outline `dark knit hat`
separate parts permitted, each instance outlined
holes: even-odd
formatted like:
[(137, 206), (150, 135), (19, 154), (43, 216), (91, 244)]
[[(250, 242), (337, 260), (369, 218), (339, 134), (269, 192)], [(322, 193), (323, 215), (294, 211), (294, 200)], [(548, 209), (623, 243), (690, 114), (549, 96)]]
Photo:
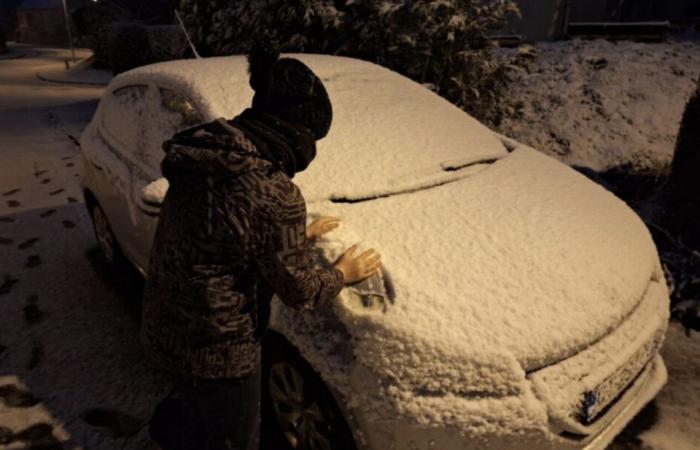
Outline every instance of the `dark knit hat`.
[(255, 92), (252, 104), (252, 108), (272, 114), (294, 124), (301, 125), (309, 129), (317, 140), (322, 139), (328, 133), (332, 120), (332, 107), (326, 90), (321, 80), (315, 75), (311, 69), (299, 60), (291, 58), (279, 58), (280, 52), (276, 44), (270, 41), (255, 43), (248, 54), (250, 85)]

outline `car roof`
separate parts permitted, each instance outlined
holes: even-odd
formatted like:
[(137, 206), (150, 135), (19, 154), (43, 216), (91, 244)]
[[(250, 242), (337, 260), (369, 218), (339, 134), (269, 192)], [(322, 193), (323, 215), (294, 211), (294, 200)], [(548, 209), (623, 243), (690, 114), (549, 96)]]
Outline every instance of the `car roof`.
[[(423, 86), (395, 72), (371, 62), (341, 56), (309, 54), (284, 54), (280, 57), (294, 57), (309, 66), (324, 82), (333, 106), (333, 123), (327, 137), (319, 141), (316, 157), (306, 170), (297, 174), (295, 178), (308, 202), (335, 197), (353, 197), (388, 193), (417, 184), (430, 184), (431, 177), (443, 179), (451, 175), (441, 170), (441, 163), (456, 164), (501, 157), (508, 153), (502, 142), (493, 132), (463, 111)], [(143, 66), (118, 75), (110, 84), (115, 88), (131, 84), (156, 83), (182, 92), (197, 104), (206, 121), (220, 117), (231, 118), (250, 105), (253, 93), (248, 83), (247, 62), (244, 55), (170, 61)]]

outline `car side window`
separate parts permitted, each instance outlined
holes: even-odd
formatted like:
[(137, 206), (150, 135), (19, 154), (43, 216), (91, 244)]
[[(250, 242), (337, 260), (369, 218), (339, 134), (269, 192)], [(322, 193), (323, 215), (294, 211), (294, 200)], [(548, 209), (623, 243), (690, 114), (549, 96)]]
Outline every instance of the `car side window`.
[(172, 116), (169, 122), (173, 133), (192, 127), (201, 123), (202, 119), (194, 104), (183, 95), (170, 89), (160, 88), (161, 106), (167, 115)]
[(203, 119), (193, 102), (182, 94), (168, 88), (158, 87), (148, 99), (149, 113), (147, 128), (147, 144), (144, 148), (143, 155), (139, 155), (138, 159), (156, 171), (159, 167), (164, 155), (162, 147), (163, 142), (171, 138), (178, 132), (202, 123)]
[(102, 128), (111, 140), (118, 144), (118, 151), (130, 154), (134, 152), (144, 144), (144, 123), (145, 111), (144, 104), (148, 88), (146, 85), (129, 85), (115, 90), (107, 96), (102, 116)]

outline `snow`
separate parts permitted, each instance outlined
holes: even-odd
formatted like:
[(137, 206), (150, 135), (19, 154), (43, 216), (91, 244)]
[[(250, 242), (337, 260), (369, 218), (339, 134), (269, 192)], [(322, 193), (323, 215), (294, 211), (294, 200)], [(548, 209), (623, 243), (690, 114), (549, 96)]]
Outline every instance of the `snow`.
[[(343, 290), (333, 305), (333, 314), (306, 313), (301, 319), (274, 300), (272, 327), (283, 331), (324, 376), (366, 414), (370, 423), (408, 417), (425, 428), (452, 426), (468, 437), (486, 433), (506, 434), (516, 428), (538, 434), (546, 425), (544, 404), (534, 399), (524, 373), (575, 354), (613, 331), (641, 302), (652, 278), (660, 276), (655, 248), (644, 225), (622, 201), (566, 166), (524, 145), (488, 167), (462, 179), (425, 190), (352, 204), (323, 201), (308, 203), (310, 221), (319, 214), (340, 217), (340, 226), (322, 237), (318, 244), (320, 263), (329, 265), (349, 246), (358, 242), (358, 253), (368, 248), (376, 248), (395, 289), (395, 300), (385, 309), (367, 308), (356, 298), (363, 293), (352, 285)], [(355, 378), (358, 365), (369, 368), (381, 381), (374, 395), (367, 388), (367, 378)], [(654, 297), (651, 306), (668, 305), (662, 294)], [(624, 365), (625, 352), (610, 362), (615, 367)], [(639, 324), (633, 321), (627, 328), (633, 329)]]
[(622, 201), (569, 168), (533, 150), (521, 148), (477, 174), (430, 189), (352, 204), (317, 202), (308, 205), (309, 211), (342, 218), (340, 227), (327, 236), (334, 243), (319, 242), (328, 261), (335, 261), (342, 249), (360, 240), (360, 248), (376, 248), (395, 284), (396, 304), (383, 315), (367, 317), (352, 310), (341, 311), (356, 320), (357, 327), (371, 326), (371, 345), (377, 346), (385, 327), (390, 334), (385, 340), (429, 341), (460, 360), (477, 349), (507, 350), (528, 370), (568, 356), (615, 328), (641, 300), (653, 272), (656, 259), (655, 248), (643, 223)]
[(519, 78), (510, 88), (509, 96), (524, 103), (523, 117), (508, 118), (500, 129), (506, 134), (570, 165), (586, 167), (599, 171), (622, 166), (634, 171), (658, 173), (668, 170), (672, 158), (675, 138), (685, 103), (690, 95), (700, 72), (700, 44), (692, 42), (673, 42), (650, 44), (621, 41), (615, 43), (603, 40), (585, 41), (576, 40), (536, 44), (539, 55), (535, 60), (533, 70)]
[(113, 77), (112, 73), (108, 70), (92, 68), (94, 61), (92, 57), (85, 57), (83, 52), (78, 50), (77, 58), (85, 58), (78, 62), (71, 65), (67, 70), (65, 66), (58, 66), (54, 64), (44, 66), (36, 70), (37, 77), (42, 80), (59, 83), (95, 85), (107, 85)]
[[(596, 405), (603, 407), (613, 399), (600, 394), (609, 394), (621, 391), (661, 347), (669, 316), (668, 291), (664, 283), (660, 280), (649, 285), (642, 302), (624, 323), (614, 331), (583, 351), (557, 365), (547, 367), (530, 376), (538, 397), (545, 399), (550, 408), (550, 415), (557, 420), (584, 430), (585, 428), (575, 423), (575, 414), (579, 412), (581, 399), (587, 391), (593, 391), (606, 384), (612, 384), (609, 389), (599, 392)], [(620, 380), (616, 389), (611, 386)]]
[[(368, 62), (304, 54), (301, 58), (323, 79), (334, 105), (334, 124), (328, 137), (320, 142), (315, 163), (294, 178), (306, 198), (310, 218), (326, 215), (341, 217), (341, 225), (318, 242), (319, 261), (329, 265), (349, 246), (359, 242), (358, 252), (371, 247), (379, 251), (396, 294), (392, 300), (381, 288), (383, 281), (345, 288), (334, 305), (333, 314), (290, 312), (275, 301), (271, 324), (291, 339), (320, 373), (369, 417), (386, 418), (386, 409), (426, 427), (453, 426), (468, 435), (504, 432), (503, 426), (542, 431), (547, 413), (530, 390), (524, 373), (574, 355), (610, 333), (640, 304), (658, 263), (655, 249), (645, 225), (621, 200), (564, 165), (512, 139), (494, 133), (425, 88)], [(251, 93), (242, 56), (161, 63), (133, 70), (114, 79), (115, 87), (158, 80), (158, 84), (184, 93), (198, 105), (205, 118), (234, 115), (249, 105)], [(357, 363), (372, 370), (380, 380), (380, 395), (372, 396), (355, 379)], [(336, 202), (340, 199), (364, 199), (374, 196), (385, 197), (356, 203)], [(442, 167), (474, 164), (461, 170), (445, 171)], [(376, 303), (366, 306), (369, 296)], [(236, 91), (230, 85), (246, 87)]]
[(690, 337), (686, 337), (680, 324), (672, 322), (669, 326), (662, 355), (668, 368), (670, 382), (664, 387), (656, 398), (658, 421), (648, 430), (641, 435), (642, 442), (655, 450), (696, 450), (700, 441), (700, 430), (698, 426), (700, 415), (700, 389), (698, 385), (700, 370), (700, 333), (695, 333)]
[[(492, 165), (481, 165), (465, 178), (462, 170), (454, 173), (456, 181), (422, 191), (347, 205), (318, 199), (308, 205), (310, 221), (319, 214), (341, 216), (341, 226), (322, 238), (317, 249), (325, 265), (352, 243), (377, 248), (396, 289), (395, 303), (384, 309), (365, 308), (359, 300), (368, 286), (347, 287), (332, 310), (298, 313), (276, 306), (273, 310), (277, 326), (289, 327), (289, 335), (318, 370), (330, 384), (358, 396), (349, 399), (354, 406), (364, 406), (380, 420), (393, 420), (393, 449), (406, 436), (402, 418), (391, 413), (415, 414), (422, 427), (413, 429), (417, 448), (460, 448), (450, 444), (456, 428), (442, 428), (443, 421), (470, 433), (503, 432), (506, 423), (519, 431), (535, 429), (546, 421), (546, 411), (526, 388), (524, 371), (513, 348), (498, 348), (503, 337), (525, 331), (542, 340), (557, 333), (545, 329), (521, 330), (517, 325), (522, 320), (534, 321), (536, 315), (561, 316), (578, 330), (563, 330), (561, 342), (552, 341), (545, 349), (570, 347), (572, 335), (582, 330), (589, 338), (597, 334), (600, 301), (588, 304), (597, 294), (619, 295), (603, 322), (611, 323), (633, 309), (655, 268), (655, 256), (646, 231), (618, 199), (550, 160), (522, 148)], [(42, 325), (51, 365), (29, 373), (31, 387), (49, 399), (50, 409), (61, 412), (77, 442), (90, 448), (114, 448), (115, 441), (102, 439), (75, 419), (83, 406), (72, 401), (76, 398), (137, 407), (145, 415), (155, 400), (154, 387), (164, 388), (133, 359), (139, 357), (131, 323), (108, 290), (94, 282), (90, 268), (74, 271), (86, 262), (81, 244), (91, 235), (90, 225), (83, 211), (80, 238), (57, 239), (48, 265), (60, 269), (58, 276), (42, 270), (40, 279), (30, 273), (5, 304), (12, 323), (2, 342), (16, 348), (27, 348), (28, 334), (21, 326), (19, 300), (33, 291), (32, 280), (50, 280), (46, 291), (51, 292), (50, 312), (63, 326), (54, 333), (52, 323)], [(673, 325), (663, 351), (672, 380), (659, 396), (660, 422), (642, 437), (656, 449), (691, 449), (698, 440), (697, 372), (698, 336), (688, 339)], [(22, 176), (22, 187), (36, 182), (31, 176), (33, 160), (42, 161), (40, 152), (51, 146), (53, 140), (42, 136), (40, 144), (12, 135), (13, 171), (5, 181), (9, 190)], [(406, 365), (421, 361), (441, 376), (431, 379), (405, 370)], [(14, 355), (2, 368), (25, 375), (23, 355)], [(35, 93), (35, 86), (19, 90), (8, 84), (2, 98)], [(578, 157), (591, 156), (591, 162), (617, 163), (606, 154), (590, 151)], [(21, 252), (12, 250), (8, 269), (15, 271), (24, 263)], [(635, 161), (638, 153), (629, 146), (619, 150), (620, 160)], [(495, 328), (495, 341), (480, 333), (497, 321), (507, 329)], [(23, 205), (27, 212), (54, 197), (38, 198)], [(431, 166), (412, 168), (432, 181)], [(671, 118), (659, 118), (662, 128), (652, 132), (667, 132)], [(406, 182), (391, 186), (390, 193), (410, 185), (410, 170)], [(85, 330), (102, 337), (97, 349)], [(430, 395), (433, 389), (453, 389), (442, 397)], [(24, 233), (29, 215), (12, 230)], [(593, 320), (575, 321), (585, 314), (593, 314)], [(116, 351), (117, 357), (103, 353), (104, 347)], [(151, 192), (156, 196), (166, 187), (161, 184)], [(526, 307), (545, 297), (551, 302)], [(366, 190), (343, 193), (361, 197)], [(654, 95), (655, 84), (646, 83), (646, 88)], [(525, 253), (523, 242), (537, 252)], [(438, 434), (428, 426), (441, 423)], [(577, 291), (581, 286), (591, 287), (593, 292)], [(474, 283), (464, 296), (464, 283)], [(369, 386), (377, 377), (377, 367), (381, 376), (374, 387)], [(412, 328), (425, 335), (416, 340)], [(627, 230), (613, 226), (618, 221), (624, 223)], [(473, 342), (459, 340), (473, 334)], [(505, 277), (521, 270), (523, 276)], [(318, 340), (319, 329), (328, 340)], [(434, 297), (444, 287), (445, 296)], [(44, 102), (54, 101), (47, 92)], [(75, 91), (74, 98), (88, 95)], [(483, 276), (482, 285), (473, 281)]]
[[(500, 140), (487, 128), (456, 107), (417, 83), (377, 65), (360, 60), (326, 55), (288, 54), (307, 64), (323, 81), (333, 105), (334, 120), (329, 135), (318, 143), (317, 155), (310, 167), (295, 176), (294, 182), (301, 188), (308, 202), (326, 198), (362, 195), (379, 192), (394, 192), (411, 183), (452, 176), (442, 170), (439, 164), (445, 160), (467, 162), (503, 157), (507, 152)], [(143, 83), (156, 79), (159, 84), (183, 92), (198, 106), (204, 118), (232, 117), (250, 105), (253, 93), (248, 85), (245, 59), (242, 55), (166, 62), (141, 67), (119, 75), (113, 82), (114, 87)]]
[(145, 186), (142, 190), (142, 198), (146, 201), (152, 203), (158, 204), (162, 203), (169, 186), (168, 180), (163, 177), (152, 182)]

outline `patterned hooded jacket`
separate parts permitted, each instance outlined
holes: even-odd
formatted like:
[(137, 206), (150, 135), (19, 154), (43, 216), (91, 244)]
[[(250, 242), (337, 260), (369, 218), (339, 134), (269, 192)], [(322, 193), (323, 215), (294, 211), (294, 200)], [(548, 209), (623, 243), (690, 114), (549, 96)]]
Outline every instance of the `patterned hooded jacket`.
[(162, 366), (186, 377), (215, 378), (231, 378), (247, 376), (260, 364), (261, 341), (267, 329), (271, 296), (275, 294), (287, 305), (297, 309), (309, 309), (324, 305), (338, 295), (343, 285), (342, 271), (316, 266), (314, 254), (306, 238), (306, 206), (301, 192), (285, 173), (263, 159), (241, 130), (222, 118), (181, 132), (162, 145), (166, 153), (161, 168), (170, 185), (163, 203), (151, 253), (148, 278), (144, 292), (141, 337), (147, 355)]

